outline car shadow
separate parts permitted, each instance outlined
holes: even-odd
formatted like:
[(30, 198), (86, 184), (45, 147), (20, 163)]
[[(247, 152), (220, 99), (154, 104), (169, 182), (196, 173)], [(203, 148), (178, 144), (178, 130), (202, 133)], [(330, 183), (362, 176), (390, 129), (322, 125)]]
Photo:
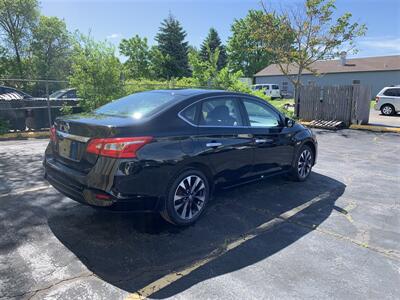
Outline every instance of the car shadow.
[[(222, 255), (208, 262), (187, 275), (166, 285), (151, 295), (152, 298), (163, 298), (175, 295), (202, 281), (252, 265), (284, 249), (317, 227), (328, 218), (335, 206), (335, 202), (343, 193), (345, 189), (344, 184), (329, 177), (313, 172), (308, 181), (301, 183), (291, 182), (282, 177), (274, 178), (267, 181), (261, 181), (218, 193), (210, 203), (208, 208), (200, 220), (194, 225), (187, 228), (177, 228), (163, 221), (157, 214), (118, 214), (99, 211), (83, 206), (75, 206), (68, 210), (53, 210), (48, 219), (48, 223), (55, 236), (71, 251), (97, 276), (103, 280), (128, 292), (138, 291), (168, 274), (182, 270), (207, 257), (216, 251), (225, 249), (230, 243), (239, 239), (259, 226), (278, 217), (281, 222), (276, 226), (260, 234), (230, 251), (221, 251)], [(290, 210), (294, 215), (286, 214), (282, 219), (282, 214)]]

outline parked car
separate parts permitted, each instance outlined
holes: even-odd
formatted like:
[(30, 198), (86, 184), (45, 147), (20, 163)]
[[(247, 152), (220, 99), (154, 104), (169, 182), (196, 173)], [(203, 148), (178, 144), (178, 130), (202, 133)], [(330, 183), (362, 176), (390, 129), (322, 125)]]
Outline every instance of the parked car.
[(272, 97), (271, 98), (271, 99), (282, 98), (282, 94), (281, 96), (279, 85), (275, 84), (257, 84), (252, 86), (253, 90), (263, 90), (265, 95)]
[(33, 98), (32, 96), (26, 93), (11, 87), (4, 86), (0, 86), (0, 100), (19, 100)]
[(49, 95), (49, 98), (52, 100), (79, 100), (77, 96), (77, 92), (76, 89), (72, 88), (68, 88), (70, 89), (65, 89), (59, 90)]
[(44, 160), (45, 176), (50, 183), (63, 194), (81, 203), (116, 210), (130, 209), (159, 212), (168, 221), (177, 225), (189, 225), (197, 220), (204, 210), (215, 188), (225, 188), (275, 175), (289, 173), (296, 181), (303, 181), (308, 178), (317, 156), (317, 141), (315, 135), (308, 129), (286, 117), (264, 100), (246, 94), (224, 91), (183, 89), (150, 91), (133, 94), (107, 104), (88, 114), (65, 116), (57, 118), (51, 131), (51, 139), (47, 147)]
[(399, 85), (394, 87), (386, 87), (381, 90), (377, 95), (375, 99), (376, 101), (375, 108), (376, 110), (380, 110), (383, 115), (387, 115), (387, 116), (396, 114), (396, 113), (400, 112), (400, 89)]

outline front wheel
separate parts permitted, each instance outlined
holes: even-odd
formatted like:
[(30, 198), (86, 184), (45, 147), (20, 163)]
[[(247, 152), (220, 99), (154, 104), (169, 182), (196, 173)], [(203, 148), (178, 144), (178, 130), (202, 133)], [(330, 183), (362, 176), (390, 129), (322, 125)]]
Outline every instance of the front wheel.
[(291, 177), (296, 181), (305, 181), (309, 176), (311, 172), (314, 161), (314, 154), (312, 150), (309, 146), (305, 145), (304, 144), (300, 150), (296, 158), (295, 164), (292, 168), (291, 173)]
[(161, 214), (162, 217), (167, 221), (175, 225), (182, 226), (187, 226), (193, 224), (200, 216), (204, 210), (209, 199), (210, 190), (208, 181), (205, 175), (200, 171), (192, 169), (191, 170), (187, 170), (178, 175), (168, 190), (166, 197), (165, 207)]

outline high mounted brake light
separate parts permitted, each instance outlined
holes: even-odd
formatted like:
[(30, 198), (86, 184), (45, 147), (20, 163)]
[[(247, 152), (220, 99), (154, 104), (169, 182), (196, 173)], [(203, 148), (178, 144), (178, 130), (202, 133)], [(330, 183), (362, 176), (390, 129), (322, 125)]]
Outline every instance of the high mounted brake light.
[(153, 139), (153, 137), (146, 136), (144, 137), (114, 138), (92, 139), (89, 143), (86, 150), (89, 153), (104, 156), (116, 158), (132, 158), (136, 157), (136, 151), (138, 150)]

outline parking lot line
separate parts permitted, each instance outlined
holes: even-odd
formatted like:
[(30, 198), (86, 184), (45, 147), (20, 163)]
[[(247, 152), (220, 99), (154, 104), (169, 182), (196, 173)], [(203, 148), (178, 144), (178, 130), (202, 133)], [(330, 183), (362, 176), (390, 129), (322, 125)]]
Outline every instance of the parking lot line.
[(0, 195), (0, 198), (4, 198), (6, 197), (18, 195), (30, 192), (40, 191), (41, 190), (47, 189), (51, 187), (50, 185), (40, 185), (42, 186), (30, 187), (32, 188), (17, 189), (9, 193), (3, 194)]
[(148, 297), (194, 271), (228, 252), (238, 247), (244, 243), (254, 238), (280, 224), (288, 220), (300, 212), (314, 204), (328, 198), (331, 194), (331, 192), (326, 192), (305, 203), (283, 213), (267, 222), (262, 224), (236, 239), (212, 251), (204, 258), (181, 270), (170, 273), (155, 281), (135, 292), (128, 295), (125, 299), (130, 300), (144, 299)]

